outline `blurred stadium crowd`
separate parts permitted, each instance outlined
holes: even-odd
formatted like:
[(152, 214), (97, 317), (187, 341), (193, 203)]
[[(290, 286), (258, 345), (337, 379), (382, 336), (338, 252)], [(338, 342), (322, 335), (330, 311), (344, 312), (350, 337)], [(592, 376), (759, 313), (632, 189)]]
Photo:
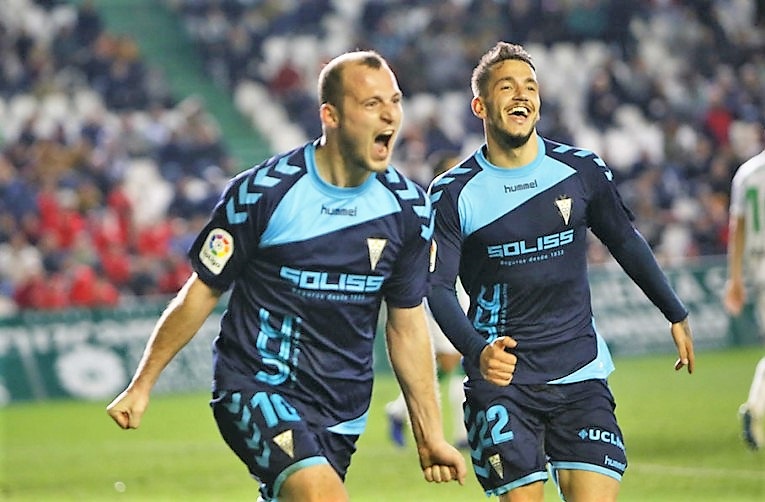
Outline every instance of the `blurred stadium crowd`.
[[(539, 132), (555, 140), (593, 149), (616, 171), (616, 181), (640, 228), (662, 261), (669, 263), (725, 253), (729, 184), (736, 166), (765, 147), (765, 0), (660, 0), (633, 2), (598, 0), (166, 0), (166, 6), (178, 16), (214, 82), (230, 93), (238, 108), (276, 151), (291, 148), (319, 134), (315, 81), (322, 63), (346, 49), (373, 48), (390, 60), (405, 94), (405, 122), (396, 152), (396, 164), (425, 186), (435, 167), (469, 154), (482, 141), (481, 122), (469, 114), (469, 76), (480, 55), (499, 39), (525, 44), (535, 59), (542, 90), (543, 110)], [(228, 178), (243, 168), (230, 156), (216, 120), (198, 98), (175, 99), (160, 69), (148, 67), (134, 38), (108, 32), (95, 5), (88, 0), (75, 4), (55, 0), (0, 0), (0, 314), (25, 309), (113, 306), (146, 296), (173, 294), (189, 273), (184, 252), (207, 216)], [(601, 247), (592, 243), (592, 262), (608, 260)]]

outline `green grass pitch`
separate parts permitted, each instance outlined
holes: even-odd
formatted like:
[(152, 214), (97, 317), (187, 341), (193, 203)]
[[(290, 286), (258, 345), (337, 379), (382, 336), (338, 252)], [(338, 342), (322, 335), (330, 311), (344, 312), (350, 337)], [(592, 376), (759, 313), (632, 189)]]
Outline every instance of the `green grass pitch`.
[[(219, 437), (207, 404), (207, 393), (155, 397), (139, 430), (121, 431), (107, 418), (104, 402), (53, 402), (13, 405), (0, 410), (1, 445), (0, 454), (0, 500), (37, 501), (225, 501), (256, 500), (257, 486)], [(697, 372), (691, 377), (673, 372), (673, 355), (617, 359), (611, 382), (618, 404), (617, 411), (625, 437), (630, 464), (622, 485), (620, 501), (737, 501), (765, 501), (765, 451), (749, 452), (741, 442), (737, 408), (745, 399), (756, 361), (764, 354), (761, 346), (697, 354)], [(486, 500), (470, 470), (466, 486), (426, 484), (422, 479), (412, 441), (403, 449), (394, 448), (387, 439), (383, 404), (398, 392), (393, 377), (386, 373), (377, 379), (368, 429), (360, 441), (346, 482), (353, 501), (456, 501)], [(547, 501), (558, 500), (552, 485), (547, 483)]]

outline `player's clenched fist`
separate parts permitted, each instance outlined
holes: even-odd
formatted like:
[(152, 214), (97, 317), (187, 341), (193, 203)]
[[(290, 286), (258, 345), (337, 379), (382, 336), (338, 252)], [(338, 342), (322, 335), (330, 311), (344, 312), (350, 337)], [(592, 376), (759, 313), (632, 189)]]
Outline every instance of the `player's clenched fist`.
[(453, 481), (457, 481), (460, 485), (464, 484), (467, 468), (462, 454), (455, 448), (444, 441), (440, 441), (431, 446), (418, 446), (418, 453), (420, 457), (420, 462), (426, 481), (438, 483)]
[(516, 367), (517, 357), (509, 350), (517, 347), (517, 342), (510, 337), (504, 336), (498, 338), (484, 348), (480, 355), (480, 370), (483, 377), (490, 382), (500, 386), (507, 386), (511, 381)]
[(107, 407), (107, 412), (116, 423), (123, 429), (134, 429), (138, 428), (143, 414), (148, 405), (148, 398), (140, 397), (134, 393), (124, 391), (111, 402)]

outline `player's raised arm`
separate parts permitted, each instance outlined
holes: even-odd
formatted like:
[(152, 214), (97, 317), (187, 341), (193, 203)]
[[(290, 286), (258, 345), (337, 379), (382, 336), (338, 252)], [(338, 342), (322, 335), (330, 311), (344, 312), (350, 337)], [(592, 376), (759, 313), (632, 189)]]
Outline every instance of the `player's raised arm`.
[(107, 412), (122, 429), (138, 428), (149, 401), (150, 392), (163, 370), (172, 359), (195, 335), (217, 304), (220, 293), (205, 284), (193, 273), (159, 318), (149, 339), (137, 369), (128, 387), (108, 405)]

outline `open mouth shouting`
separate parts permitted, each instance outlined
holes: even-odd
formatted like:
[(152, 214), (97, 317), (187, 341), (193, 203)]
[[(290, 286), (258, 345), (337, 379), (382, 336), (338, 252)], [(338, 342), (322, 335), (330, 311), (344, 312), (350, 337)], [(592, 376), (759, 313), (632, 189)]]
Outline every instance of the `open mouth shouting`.
[(379, 134), (374, 137), (373, 155), (374, 159), (380, 161), (388, 159), (391, 153), (393, 139), (395, 131), (393, 130), (387, 130)]

